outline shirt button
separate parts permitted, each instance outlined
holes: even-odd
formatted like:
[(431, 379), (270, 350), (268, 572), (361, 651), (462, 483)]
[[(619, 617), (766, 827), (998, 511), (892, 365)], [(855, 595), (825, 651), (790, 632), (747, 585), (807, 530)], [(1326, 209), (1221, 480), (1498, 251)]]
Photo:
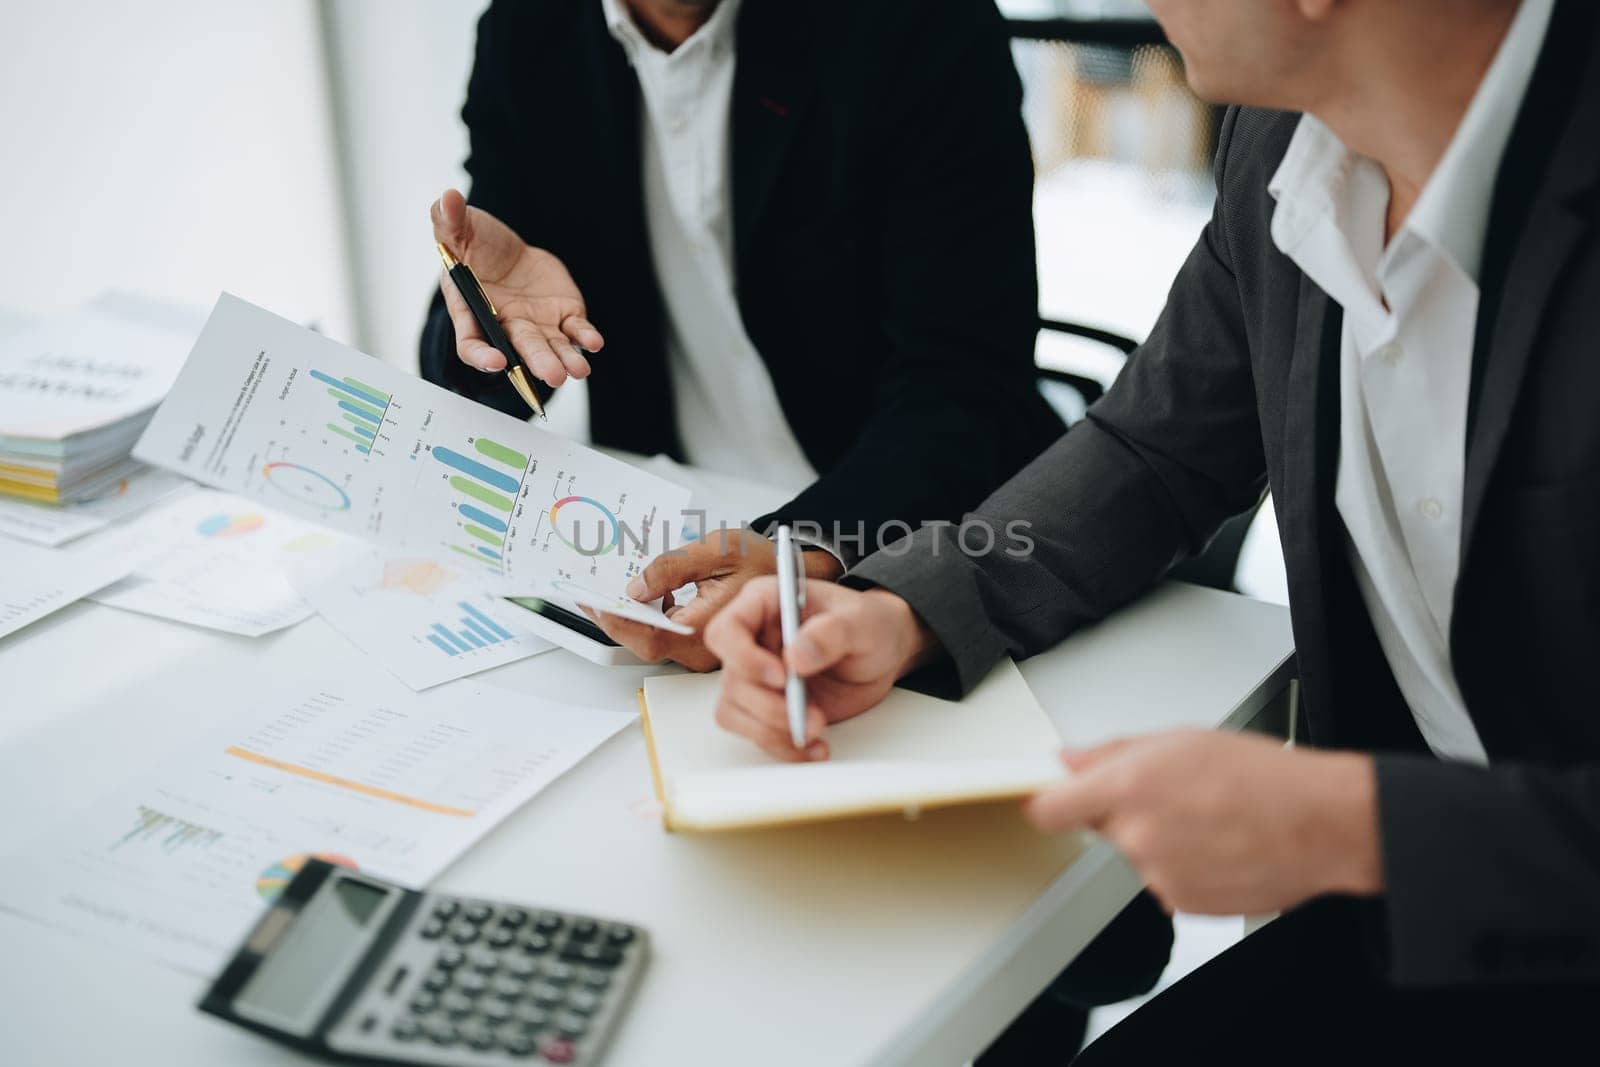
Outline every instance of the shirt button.
[(1378, 351), (1378, 355), (1388, 366), (1394, 366), (1400, 363), (1404, 354), (1403, 348), (1397, 343), (1389, 343), (1382, 346)]
[(1436, 499), (1430, 497), (1420, 501), (1419, 508), (1421, 514), (1429, 520), (1437, 520), (1441, 518), (1444, 512), (1442, 504)]

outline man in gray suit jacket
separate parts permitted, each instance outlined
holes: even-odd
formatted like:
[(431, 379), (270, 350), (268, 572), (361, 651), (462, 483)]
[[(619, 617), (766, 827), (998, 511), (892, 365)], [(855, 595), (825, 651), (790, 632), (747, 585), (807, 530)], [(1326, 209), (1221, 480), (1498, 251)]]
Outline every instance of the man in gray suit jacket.
[[(1247, 105), (1226, 115), (1216, 162), (1216, 212), (1181, 272), (1151, 337), (1091, 414), (957, 527), (924, 528), (900, 551), (868, 558), (842, 587), (811, 583), (811, 613), (788, 659), (812, 681), (809, 745), (795, 751), (786, 738), (773, 583), (753, 585), (714, 621), (707, 641), (726, 664), (719, 721), (785, 759), (827, 758), (826, 723), (870, 709), (897, 678), (954, 694), (972, 687), (1002, 655), (1030, 656), (1141, 593), (1270, 486), (1286, 560), (1310, 746), (1287, 750), (1266, 739), (1192, 732), (1132, 739), (1064, 757), (1076, 774), (1026, 807), (1041, 830), (1094, 829), (1120, 847), (1167, 906), (1208, 913), (1287, 913), (1154, 1001), (1085, 1054), (1096, 1062), (1156, 1062), (1174, 1050), (1247, 1060), (1349, 1060), (1414, 1051), (1438, 1063), (1585, 1034), (1600, 985), (1600, 342), (1600, 45), (1594, 0), (1151, 0), (1202, 95)], [(1007, 528), (1026, 519), (1032, 551), (1018, 552)]]

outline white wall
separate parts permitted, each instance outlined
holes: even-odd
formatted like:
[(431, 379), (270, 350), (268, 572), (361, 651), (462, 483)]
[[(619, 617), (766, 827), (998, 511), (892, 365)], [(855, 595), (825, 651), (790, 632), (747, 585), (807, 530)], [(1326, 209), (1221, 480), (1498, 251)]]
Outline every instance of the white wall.
[(337, 180), (316, 7), (311, 0), (165, 0), (158, 4), (81, 0), (70, 4), (32, 3), (8, 9), (0, 42), (0, 270), (0, 302), (32, 315), (65, 310), (110, 287), (125, 288), (208, 308), (223, 288), (345, 339), (353, 337), (350, 273), (341, 238)]
[(477, 17), (486, 5), (482, 0), (322, 0), (347, 197), (350, 248), (354, 263), (362, 348), (388, 361), (414, 370), (419, 333), (428, 300), (440, 273), (427, 213), (430, 203), (450, 184), (465, 190), (462, 166), (468, 142), (459, 117), (472, 60)]

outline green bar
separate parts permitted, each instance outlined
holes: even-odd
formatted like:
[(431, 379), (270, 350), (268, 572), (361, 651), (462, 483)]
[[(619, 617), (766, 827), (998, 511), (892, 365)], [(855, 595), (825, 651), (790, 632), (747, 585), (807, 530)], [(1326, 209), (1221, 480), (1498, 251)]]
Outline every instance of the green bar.
[(467, 524), (463, 528), (466, 533), (498, 548), (503, 547), (503, 540), (495, 534), (475, 524)]
[(491, 507), (503, 512), (510, 513), (514, 507), (512, 500), (483, 486), (474, 480), (459, 476), (453, 476), (448, 480), (451, 486), (461, 492)]
[(346, 383), (371, 394), (384, 397), (387, 400), (392, 399), (391, 395), (380, 389), (373, 387), (351, 377), (343, 377), (342, 380)]
[(497, 562), (476, 551), (455, 545), (448, 545), (449, 548), (473, 559), (481, 564), (485, 564), (498, 569)]
[(327, 424), (327, 429), (360, 445), (364, 450), (370, 448), (372, 441), (349, 432), (337, 424)]
[(349, 394), (333, 389), (328, 389), (329, 395), (348, 404), (353, 408), (368, 412), (376, 422), (381, 422), (384, 413), (381, 409), (375, 408), (357, 399)]
[(504, 445), (489, 439), (478, 437), (475, 442), (475, 448), (478, 452), (491, 458), (521, 470), (526, 468), (528, 463), (528, 457)]
[(343, 412), (342, 418), (355, 425), (367, 429), (375, 429), (369, 420), (348, 412)]

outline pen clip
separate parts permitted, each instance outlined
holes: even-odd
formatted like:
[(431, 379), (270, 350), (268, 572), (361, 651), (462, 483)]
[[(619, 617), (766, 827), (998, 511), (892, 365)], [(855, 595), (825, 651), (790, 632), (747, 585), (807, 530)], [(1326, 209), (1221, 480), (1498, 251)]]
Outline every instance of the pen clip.
[(806, 573), (804, 563), (803, 548), (800, 542), (791, 538), (790, 545), (794, 559), (796, 582), (796, 607), (798, 613), (803, 613), (806, 606)]

